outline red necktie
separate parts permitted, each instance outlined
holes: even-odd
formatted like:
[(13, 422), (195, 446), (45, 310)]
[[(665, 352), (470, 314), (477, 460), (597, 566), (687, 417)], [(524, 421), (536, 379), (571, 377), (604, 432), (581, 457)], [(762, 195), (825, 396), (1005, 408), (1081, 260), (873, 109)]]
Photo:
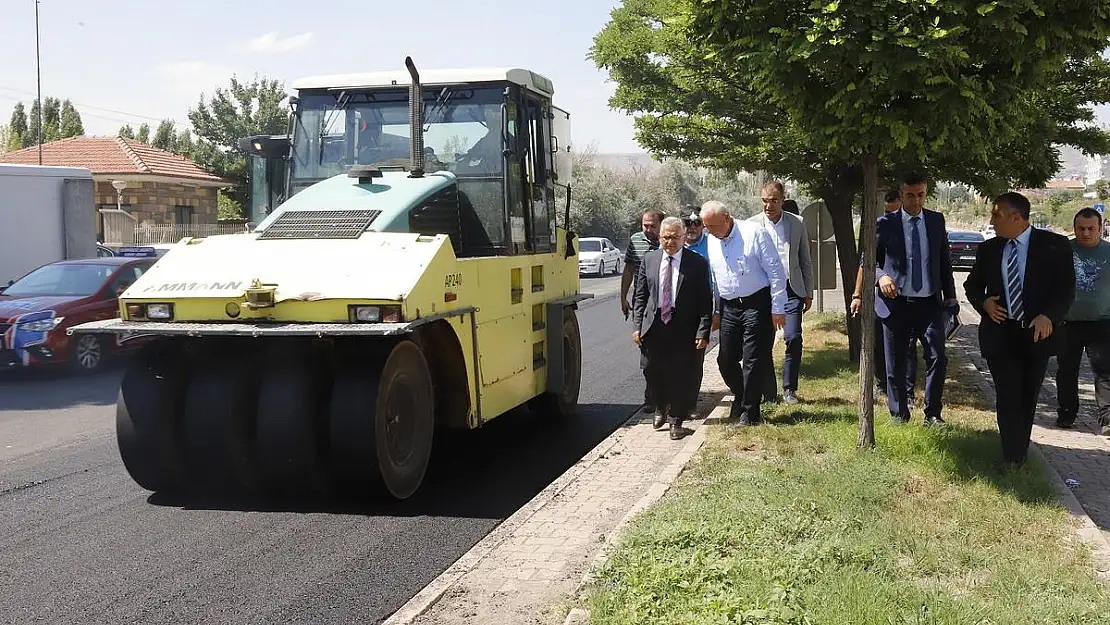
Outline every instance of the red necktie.
[(667, 255), (667, 264), (664, 273), (662, 289), (661, 317), (666, 325), (671, 319), (673, 307), (672, 302), (672, 280), (673, 256)]

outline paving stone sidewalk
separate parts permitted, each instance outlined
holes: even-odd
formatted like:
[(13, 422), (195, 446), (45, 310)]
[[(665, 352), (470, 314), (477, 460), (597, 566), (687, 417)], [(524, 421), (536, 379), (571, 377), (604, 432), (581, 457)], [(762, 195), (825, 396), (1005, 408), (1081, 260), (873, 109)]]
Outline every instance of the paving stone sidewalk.
[(603, 556), (606, 541), (635, 514), (661, 496), (705, 438), (704, 419), (721, 401), (727, 389), (715, 365), (717, 348), (713, 346), (704, 357), (706, 363), (696, 419), (686, 423), (696, 433), (678, 441), (670, 440), (667, 429), (654, 431), (650, 414), (640, 411), (525, 507), (508, 519), (384, 624), (452, 625), (457, 623), (540, 624), (564, 622), (558, 607), (573, 599), (588, 569)]
[[(1084, 358), (1080, 374), (1080, 414), (1073, 429), (1062, 429), (1055, 425), (1056, 414), (1055, 359), (1051, 360), (1041, 393), (1039, 405), (1032, 433), (1032, 441), (1062, 480), (1076, 480), (1079, 484), (1071, 486), (1071, 492), (1094, 524), (1104, 540), (1104, 544), (1097, 548), (1095, 555), (1100, 573), (1110, 571), (1110, 439), (1101, 435), (1093, 414), (1094, 399), (1092, 377), (1088, 360)], [(949, 343), (951, 364), (972, 368), (981, 374), (978, 385), (985, 401), (993, 407), (995, 395), (993, 382), (986, 364), (978, 349), (978, 319), (976, 314), (964, 312), (961, 316), (966, 325)]]

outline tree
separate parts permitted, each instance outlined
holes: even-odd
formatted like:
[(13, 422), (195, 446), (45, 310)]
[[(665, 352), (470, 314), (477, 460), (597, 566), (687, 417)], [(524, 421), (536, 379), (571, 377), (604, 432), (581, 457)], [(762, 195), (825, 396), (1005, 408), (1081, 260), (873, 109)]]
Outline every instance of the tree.
[(29, 128), (25, 108), (22, 102), (17, 102), (13, 109), (9, 124), (9, 136), (5, 146), (12, 151), (24, 148), (23, 139), (28, 133)]
[(157, 148), (172, 152), (176, 151), (177, 145), (177, 136), (175, 132), (175, 123), (171, 120), (167, 119), (160, 122), (151, 141), (151, 145)]
[(52, 97), (48, 97), (43, 100), (42, 114), (43, 134), (43, 142), (50, 142), (62, 138), (60, 133), (61, 123), (61, 102), (56, 98)]
[(62, 102), (61, 106), (59, 126), (59, 132), (60, 138), (67, 138), (81, 136), (85, 134), (81, 117), (79, 113), (68, 98)]
[(118, 134), (119, 137), (127, 139), (135, 139), (135, 132), (130, 124), (126, 124), (119, 129)]
[(143, 122), (140, 126), (136, 134), (136, 140), (141, 143), (148, 144), (150, 139), (150, 134), (151, 130), (149, 124)]
[(196, 140), (190, 154), (201, 167), (222, 177), (235, 181), (237, 185), (231, 197), (240, 205), (244, 204), (247, 186), (247, 170), (246, 159), (237, 148), (238, 138), (259, 134), (277, 134), (285, 132), (288, 116), (287, 110), (283, 105), (286, 95), (282, 82), (256, 76), (249, 84), (232, 77), (227, 88), (217, 88), (208, 102), (202, 94), (196, 107), (190, 109), (188, 115)]
[(1099, 200), (1104, 201), (1110, 198), (1110, 187), (1106, 179), (1098, 179), (1095, 184), (1095, 189)]
[(190, 132), (186, 129), (182, 129), (177, 135), (175, 142), (175, 148), (173, 151), (177, 154), (191, 158), (194, 153), (195, 145)]
[[(832, 218), (847, 305), (858, 261), (852, 213), (856, 199), (863, 194), (863, 177), (859, 159), (831, 148), (823, 136), (813, 136), (793, 121), (787, 108), (758, 91), (748, 75), (725, 57), (711, 54), (698, 40), (691, 16), (692, 0), (625, 0), (596, 38), (590, 57), (618, 83), (610, 106), (635, 114), (638, 142), (658, 157), (676, 157), (697, 164), (733, 171), (757, 171), (798, 181), (803, 190), (823, 200)], [(1071, 63), (1048, 74), (1045, 88), (1021, 91), (1018, 101), (1027, 114), (1012, 121), (1024, 123), (1025, 131), (993, 135), (980, 152), (933, 151), (924, 163), (919, 155), (900, 151), (881, 165), (880, 178), (889, 184), (897, 171), (924, 166), (937, 178), (965, 182), (986, 193), (1014, 186), (1038, 187), (1056, 172), (1060, 163), (1054, 143), (1074, 145), (1089, 153), (1106, 153), (1106, 133), (1082, 127), (1093, 118), (1085, 103), (1100, 103), (1110, 99), (1110, 73), (1101, 57), (1077, 53)], [(861, 352), (859, 318), (848, 320), (849, 344), (854, 359)]]
[[(821, 144), (844, 161), (858, 163), (863, 176), (864, 211), (861, 224), (865, 284), (875, 281), (875, 240), (880, 164), (913, 160), (924, 164), (937, 155), (965, 154), (973, 162), (987, 161), (1000, 143), (1012, 143), (1029, 124), (1024, 97), (1029, 90), (1045, 86), (1053, 72), (1062, 72), (1069, 58), (1086, 59), (1102, 50), (1110, 33), (1110, 0), (1047, 6), (1011, 0), (935, 0), (928, 3), (907, 3), (901, 0), (838, 0), (816, 3), (805, 0), (751, 0), (741, 10), (727, 2), (693, 3), (690, 11), (692, 40), (705, 57), (728, 65), (747, 80), (759, 96), (783, 111), (808, 144)], [(871, 352), (873, 291), (864, 289), (863, 339), (861, 358), (859, 447), (874, 446)]]
[(7, 153), (10, 149), (10, 141), (12, 136), (10, 128), (10, 125), (0, 125), (0, 154)]
[[(37, 99), (32, 104), (28, 117), (28, 126), (27, 131), (22, 137), (22, 147), (25, 148), (38, 145), (40, 134), (40, 127), (42, 127), (40, 113), (40, 105)], [(45, 136), (41, 139), (45, 142)]]

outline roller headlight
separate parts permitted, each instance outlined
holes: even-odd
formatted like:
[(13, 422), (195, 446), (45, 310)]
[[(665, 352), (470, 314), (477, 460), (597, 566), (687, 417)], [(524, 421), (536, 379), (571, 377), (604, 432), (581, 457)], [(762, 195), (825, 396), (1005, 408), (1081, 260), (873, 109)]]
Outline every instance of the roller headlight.
[(398, 323), (402, 321), (401, 310), (401, 306), (391, 305), (353, 305), (349, 307), (349, 318), (351, 322), (362, 323)]

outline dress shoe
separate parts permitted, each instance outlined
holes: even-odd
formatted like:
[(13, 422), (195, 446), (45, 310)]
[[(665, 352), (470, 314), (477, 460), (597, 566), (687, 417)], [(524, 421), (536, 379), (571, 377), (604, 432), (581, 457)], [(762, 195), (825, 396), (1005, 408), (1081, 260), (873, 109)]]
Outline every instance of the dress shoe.
[(1072, 415), (1059, 415), (1056, 420), (1056, 425), (1061, 428), (1068, 429), (1073, 428), (1076, 418), (1076, 417)]
[(897, 425), (904, 425), (909, 423), (910, 419), (909, 415), (892, 415), (891, 420), (892, 424)]
[(793, 390), (788, 389), (784, 391), (784, 403), (791, 405), (795, 405), (799, 403), (799, 400)]
[(669, 436), (671, 440), (678, 440), (693, 433), (693, 430), (684, 427), (676, 423), (671, 423)]
[(939, 416), (926, 416), (924, 421), (924, 425), (929, 427), (942, 426), (946, 425), (946, 422)]
[(666, 415), (662, 411), (658, 411), (654, 416), (653, 423), (653, 428), (656, 430), (660, 430), (666, 425), (667, 419)]

